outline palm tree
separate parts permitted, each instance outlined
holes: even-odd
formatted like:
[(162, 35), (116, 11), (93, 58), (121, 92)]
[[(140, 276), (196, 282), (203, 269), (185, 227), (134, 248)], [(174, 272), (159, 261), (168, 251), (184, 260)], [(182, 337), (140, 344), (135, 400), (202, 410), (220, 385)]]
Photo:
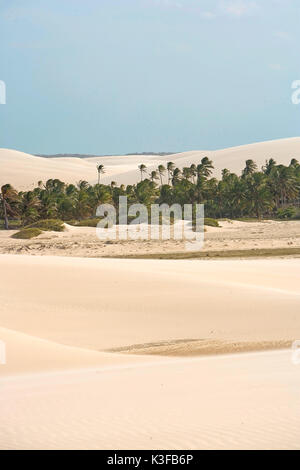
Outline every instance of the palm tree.
[(20, 208), (21, 212), (21, 217), (23, 225), (27, 225), (36, 221), (39, 217), (39, 209), (41, 205), (41, 201), (37, 194), (33, 191), (29, 191), (21, 194)]
[(272, 158), (268, 159), (270, 160), (266, 160), (266, 164), (265, 165), (262, 169), (265, 174), (269, 176), (273, 169), (274, 168), (276, 167), (276, 161)]
[(150, 176), (151, 181), (154, 182), (156, 182), (154, 181), (159, 179), (159, 177), (157, 171), (153, 170), (155, 171), (151, 171)]
[(105, 172), (104, 165), (102, 164), (97, 164), (98, 178), (98, 184), (100, 184), (100, 178), (101, 174), (104, 174)]
[(224, 181), (229, 177), (230, 173), (230, 171), (226, 168), (222, 170), (222, 180)]
[(249, 159), (246, 161), (246, 165), (242, 173), (242, 177), (244, 177), (244, 178), (255, 173), (257, 169), (257, 165), (256, 164), (253, 160)]
[(212, 162), (208, 157), (204, 157), (203, 159), (202, 157), (201, 163), (197, 165), (196, 169), (197, 179), (197, 184), (199, 184), (201, 179), (203, 178), (207, 179), (212, 173), (212, 169), (214, 169), (213, 163)]
[(190, 167), (183, 167), (182, 172), (183, 178), (188, 181), (190, 180), (188, 179), (190, 179), (192, 175), (192, 171)]
[(0, 203), (2, 204), (4, 221), (4, 226), (7, 231), (9, 228), (8, 218), (8, 214), (15, 215), (15, 211), (13, 208), (12, 203), (20, 201), (18, 195), (17, 191), (9, 184), (7, 184), (1, 187), (0, 196)]
[(143, 181), (143, 174), (146, 173), (147, 168), (146, 165), (142, 164), (141, 163), (138, 167), (140, 171), (141, 175), (141, 181)]
[(166, 168), (162, 165), (159, 165), (158, 168), (158, 172), (160, 177), (161, 185), (163, 185), (162, 178), (162, 177), (165, 173), (166, 172)]
[(169, 162), (167, 163), (168, 179), (168, 183), (169, 185), (173, 174), (173, 172), (175, 168), (175, 164), (173, 162)]
[(289, 166), (296, 169), (300, 167), (299, 161), (297, 159), (293, 158), (291, 161)]
[(293, 168), (291, 166), (287, 167), (283, 165), (277, 165), (272, 171), (269, 177), (269, 184), (273, 192), (275, 199), (277, 207), (281, 204), (282, 206), (286, 201), (295, 199), (298, 195), (299, 191), (299, 182), (294, 174)]
[(197, 168), (195, 164), (191, 164), (190, 168), (190, 172), (193, 183), (194, 185), (195, 183), (195, 178), (197, 174)]
[(274, 204), (272, 199), (272, 195), (267, 184), (267, 180), (265, 174), (256, 172), (250, 175), (246, 179), (246, 189), (247, 201), (253, 209), (258, 219), (260, 219), (263, 213), (267, 210), (272, 208)]
[(172, 178), (172, 184), (173, 186), (177, 184), (180, 180), (181, 170), (179, 168), (175, 168), (173, 171)]

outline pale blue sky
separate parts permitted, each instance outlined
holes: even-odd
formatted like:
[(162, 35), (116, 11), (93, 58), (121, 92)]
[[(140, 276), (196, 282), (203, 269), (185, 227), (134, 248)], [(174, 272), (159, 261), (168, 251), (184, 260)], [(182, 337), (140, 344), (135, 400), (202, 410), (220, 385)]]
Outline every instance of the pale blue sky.
[(31, 153), (68, 153), (113, 154), (140, 151), (182, 151), (196, 149), (214, 149), (260, 141), (300, 135), (300, 107), (291, 104), (291, 82), (300, 78), (299, 44), (300, 0), (30, 0), (0, 0), (0, 79), (7, 83), (7, 105), (0, 105), (0, 147), (14, 148)]

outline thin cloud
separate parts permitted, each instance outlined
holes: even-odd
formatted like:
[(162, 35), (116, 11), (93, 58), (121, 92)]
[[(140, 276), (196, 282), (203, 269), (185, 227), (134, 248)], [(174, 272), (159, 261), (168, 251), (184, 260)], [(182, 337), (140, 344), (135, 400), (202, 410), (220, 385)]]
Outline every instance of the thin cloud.
[(231, 0), (229, 1), (225, 1), (221, 2), (220, 6), (220, 10), (224, 12), (225, 14), (238, 18), (255, 14), (258, 12), (259, 8), (258, 4), (254, 1), (238, 0)]
[(269, 64), (269, 67), (271, 70), (278, 71), (282, 70), (282, 68), (281, 64)]
[(291, 36), (288, 32), (282, 31), (278, 31), (276, 32), (275, 32), (274, 36), (282, 40), (287, 41), (291, 40)]

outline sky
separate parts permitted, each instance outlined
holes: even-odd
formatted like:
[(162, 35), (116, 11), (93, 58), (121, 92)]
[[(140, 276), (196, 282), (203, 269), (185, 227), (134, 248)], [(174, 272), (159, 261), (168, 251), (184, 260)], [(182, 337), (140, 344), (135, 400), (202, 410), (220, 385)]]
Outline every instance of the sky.
[(300, 79), (300, 0), (25, 0), (0, 0), (0, 78), (6, 85), (6, 105), (0, 104), (0, 148), (11, 148), (34, 154), (77, 153), (104, 155), (149, 151), (177, 152), (191, 150), (210, 150), (300, 135), (300, 106), (291, 104), (292, 82)]

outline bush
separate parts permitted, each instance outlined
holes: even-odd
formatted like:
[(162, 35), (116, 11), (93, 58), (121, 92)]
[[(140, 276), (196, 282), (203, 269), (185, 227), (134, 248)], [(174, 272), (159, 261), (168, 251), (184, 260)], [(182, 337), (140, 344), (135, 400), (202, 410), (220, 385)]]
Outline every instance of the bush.
[(204, 225), (209, 226), (216, 227), (220, 227), (220, 226), (217, 220), (210, 218), (205, 218), (204, 221)]
[(43, 233), (40, 229), (36, 228), (25, 228), (21, 230), (13, 235), (12, 234), (12, 238), (19, 239), (31, 239)]
[[(67, 222), (68, 224), (79, 227), (97, 227), (98, 223), (103, 219), (101, 218), (90, 218), (92, 219), (87, 219), (79, 221), (71, 221)], [(159, 214), (159, 225), (163, 225), (167, 223), (168, 222), (168, 218), (163, 217), (162, 214)], [(127, 223), (129, 224), (137, 218), (139, 216), (128, 216), (127, 219)], [(170, 225), (174, 224), (174, 218), (173, 214), (171, 214), (170, 219)], [(118, 213), (117, 215), (117, 219), (116, 223), (118, 226), (119, 222)], [(149, 224), (151, 224), (151, 216), (149, 216), (148, 221)]]
[(64, 224), (61, 220), (51, 219), (43, 219), (45, 220), (40, 220), (24, 228), (37, 228), (44, 231), (53, 231), (60, 232), (64, 231)]
[(291, 219), (296, 217), (297, 213), (296, 209), (293, 207), (287, 207), (289, 208), (279, 209), (278, 208), (277, 214), (276, 214), (279, 219)]
[(90, 219), (86, 219), (78, 221), (72, 221), (66, 222), (70, 225), (80, 227), (97, 227), (98, 223), (100, 222), (101, 218), (92, 218)]

